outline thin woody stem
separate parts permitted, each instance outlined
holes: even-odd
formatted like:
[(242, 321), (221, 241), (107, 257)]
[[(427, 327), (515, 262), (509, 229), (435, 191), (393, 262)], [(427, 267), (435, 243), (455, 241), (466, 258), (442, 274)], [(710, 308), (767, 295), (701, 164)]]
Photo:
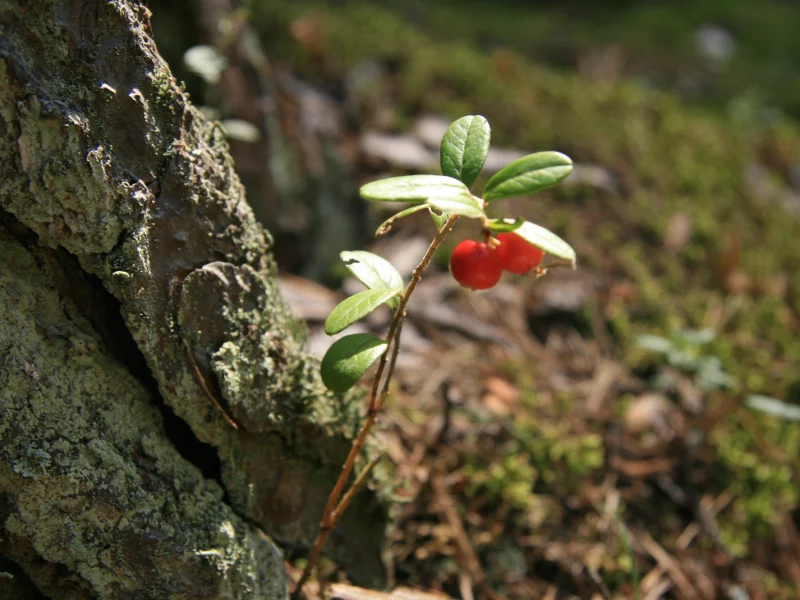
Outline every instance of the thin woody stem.
[(381, 456), (374, 456), (359, 474), (353, 484), (343, 496), (333, 513), (332, 519), (334, 523), (338, 521), (341, 516), (347, 508), (357, 492), (367, 481), (370, 473), (380, 460)]
[(397, 359), (399, 352), (403, 321), (401, 320), (398, 326), (397, 332), (395, 336), (393, 346), (386, 373), (385, 381), (377, 400), (376, 405), (376, 412), (380, 411), (387, 395), (392, 376), (393, 375)]
[[(339, 503), (331, 514), (331, 528), (336, 524), (358, 491), (367, 481), (367, 476), (374, 465), (372, 461), (359, 475), (356, 480), (345, 493)], [(399, 349), (402, 330), (402, 320), (395, 336), (391, 357), (388, 364), (386, 379), (377, 404), (376, 414), (381, 410), (387, 394), (390, 381), (395, 367)], [(377, 464), (377, 458), (373, 461)]]
[[(343, 512), (335, 509), (358, 457), (388, 392), (389, 383), (393, 373), (399, 346), (397, 342), (402, 322), (406, 315), (406, 306), (410, 297), (441, 243), (452, 228), (458, 216), (450, 216), (432, 241), (422, 259), (413, 272), (412, 277), (401, 298), (392, 320), (386, 337), (387, 347), (395, 345), (391, 352), (387, 351), (381, 356), (372, 385), (366, 418), (358, 435), (352, 446), (326, 504), (320, 524), (320, 529), (306, 565), (291, 597), (299, 600), (304, 584), (308, 579), (336, 522)], [(380, 383), (389, 364), (386, 380), (382, 389)], [(357, 488), (355, 483), (351, 489), (354, 494)]]

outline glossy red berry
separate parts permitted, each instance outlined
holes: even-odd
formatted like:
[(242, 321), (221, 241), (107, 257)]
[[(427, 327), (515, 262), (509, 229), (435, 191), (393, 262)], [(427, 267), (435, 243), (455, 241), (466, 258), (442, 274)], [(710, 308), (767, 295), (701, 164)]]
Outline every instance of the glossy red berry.
[(450, 269), (453, 276), (461, 285), (476, 290), (483, 290), (491, 288), (498, 283), (502, 274), (502, 267), (495, 253), (486, 243), (473, 240), (466, 240), (459, 243), (454, 250), (450, 258)]
[(494, 249), (500, 263), (503, 269), (509, 272), (522, 275), (527, 273), (532, 269), (541, 263), (544, 253), (538, 248), (530, 244), (519, 236), (513, 233), (501, 233), (496, 238), (502, 243)]

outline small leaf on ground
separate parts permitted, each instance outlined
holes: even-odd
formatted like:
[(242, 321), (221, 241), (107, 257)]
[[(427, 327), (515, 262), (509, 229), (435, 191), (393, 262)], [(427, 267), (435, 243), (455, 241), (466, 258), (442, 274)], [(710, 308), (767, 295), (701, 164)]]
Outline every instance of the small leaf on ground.
[(382, 304), (402, 292), (402, 288), (390, 289), (382, 289), (371, 289), (360, 292), (346, 299), (340, 303), (332, 310), (325, 323), (325, 332), (329, 335), (333, 335), (342, 331), (374, 310)]
[(680, 330), (676, 332), (675, 336), (687, 344), (694, 345), (703, 345), (712, 342), (716, 337), (716, 331), (712, 328), (705, 328), (698, 330)]
[(261, 137), (260, 130), (250, 122), (240, 119), (227, 119), (220, 122), (220, 126), (225, 134), (226, 138), (249, 143), (255, 143), (259, 141)]
[(674, 343), (668, 339), (660, 336), (649, 334), (641, 334), (635, 338), (636, 345), (644, 350), (657, 353), (664, 354), (672, 352), (675, 348)]
[(227, 58), (218, 50), (215, 47), (206, 45), (200, 45), (189, 48), (184, 54), (183, 59), (184, 63), (189, 70), (203, 78), (208, 84), (215, 85), (219, 82), (222, 72), (227, 68), (228, 64)]
[(790, 404), (774, 398), (756, 394), (749, 394), (744, 402), (751, 408), (776, 417), (783, 420), (800, 421), (800, 406), (794, 404)]
[(483, 195), (486, 202), (512, 197), (532, 194), (555, 184), (566, 178), (573, 169), (573, 164), (570, 158), (561, 153), (549, 151), (532, 154), (521, 158), (511, 163), (498, 172), (487, 182)]
[(439, 198), (430, 198), (428, 204), (439, 211), (448, 215), (457, 215), (472, 218), (485, 218), (485, 212), (469, 192), (455, 196)]
[(384, 340), (372, 334), (366, 333), (345, 336), (333, 343), (324, 356), (321, 363), (321, 375), (324, 383), (332, 392), (341, 393), (347, 391), (359, 380), (370, 366), (386, 351), (387, 345)]
[(457, 196), (464, 193), (468, 193), (467, 187), (461, 182), (451, 177), (435, 175), (412, 175), (385, 179), (369, 183), (360, 188), (360, 194), (365, 200), (372, 201), (423, 203), (432, 197), (443, 198)]
[(480, 115), (468, 115), (457, 120), (450, 125), (442, 139), (440, 151), (440, 163), (443, 174), (460, 180), (468, 187), (472, 185), (483, 167), (489, 150), (491, 131), (488, 121)]
[[(389, 261), (375, 254), (365, 251), (346, 251), (339, 254), (342, 260), (353, 275), (369, 289), (398, 289), (403, 288), (404, 284), (402, 276)], [(387, 303), (394, 308), (399, 302), (399, 298), (393, 297)]]
[[(576, 260), (576, 253), (570, 245), (558, 236), (550, 231), (536, 224), (524, 221), (521, 226), (514, 230), (514, 233), (546, 253), (554, 257), (569, 261), (574, 268)], [(503, 221), (510, 224), (515, 222), (511, 219), (504, 219)]]

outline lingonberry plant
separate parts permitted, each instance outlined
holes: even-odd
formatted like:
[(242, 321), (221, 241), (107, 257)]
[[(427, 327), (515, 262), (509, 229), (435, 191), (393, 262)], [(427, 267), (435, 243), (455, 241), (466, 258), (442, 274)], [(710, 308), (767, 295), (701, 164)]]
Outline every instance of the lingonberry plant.
[[(538, 152), (513, 161), (489, 179), (480, 198), (469, 191), (482, 169), (489, 151), (490, 127), (484, 116), (470, 115), (457, 120), (449, 126), (442, 140), (440, 154), (442, 175), (417, 175), (389, 178), (364, 185), (359, 192), (366, 201), (396, 202), (411, 205), (387, 220), (377, 229), (376, 236), (385, 235), (398, 219), (426, 209), (439, 229), (407, 285), (399, 272), (385, 259), (365, 251), (342, 252), (341, 258), (349, 270), (367, 289), (348, 298), (334, 308), (325, 322), (325, 333), (332, 335), (341, 332), (385, 303), (394, 311), (386, 338), (364, 333), (344, 336), (332, 344), (321, 362), (321, 376), (327, 387), (338, 394), (349, 390), (377, 360), (378, 366), (372, 382), (365, 420), (328, 499), (314, 546), (292, 596), (298, 598), (333, 528), (358, 490), (366, 481), (377, 460), (370, 461), (346, 491), (354, 466), (387, 395), (399, 347), (400, 335), (408, 301), (438, 247), (459, 218), (477, 219), (482, 223), (483, 241), (465, 240), (455, 247), (450, 260), (451, 273), (461, 285), (476, 290), (490, 289), (501, 279), (502, 271), (539, 277), (555, 265), (575, 267), (576, 253), (567, 243), (547, 229), (519, 218), (490, 218), (485, 212), (488, 204), (510, 197), (529, 195), (556, 184), (568, 176), (573, 166), (569, 157), (557, 152)], [(539, 266), (545, 254), (551, 257), (546, 267)]]

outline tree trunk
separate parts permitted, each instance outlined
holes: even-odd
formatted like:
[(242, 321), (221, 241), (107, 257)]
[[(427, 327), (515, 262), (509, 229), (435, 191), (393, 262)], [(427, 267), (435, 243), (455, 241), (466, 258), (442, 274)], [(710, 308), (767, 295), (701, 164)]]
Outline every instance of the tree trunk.
[[(245, 200), (221, 131), (188, 103), (150, 39), (148, 9), (126, 0), (1, 0), (0, 5), (0, 453), (0, 571), (0, 597), (107, 598), (283, 598), (285, 593), (282, 553), (272, 539), (287, 548), (305, 548), (313, 539), (321, 512), (355, 428), (353, 406), (321, 389), (315, 361), (303, 351), (303, 329), (287, 315), (277, 290), (268, 234), (257, 224)], [(331, 550), (361, 584), (380, 585), (384, 577), (379, 552), (387, 523), (384, 506), (372, 492), (362, 494), (332, 539)]]

